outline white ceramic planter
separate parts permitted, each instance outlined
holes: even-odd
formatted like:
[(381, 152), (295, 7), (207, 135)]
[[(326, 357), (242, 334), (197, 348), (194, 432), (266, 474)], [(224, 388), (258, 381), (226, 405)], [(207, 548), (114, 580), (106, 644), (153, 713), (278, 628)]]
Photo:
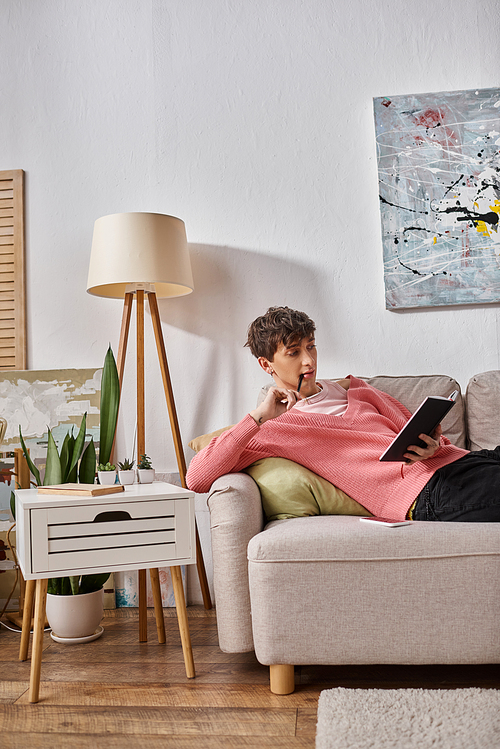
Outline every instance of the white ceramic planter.
[(144, 484), (153, 483), (155, 476), (155, 469), (151, 468), (152, 469), (142, 469), (138, 468), (137, 471), (139, 479), (139, 483)]
[(75, 595), (57, 595), (47, 594), (46, 613), (47, 619), (54, 635), (60, 638), (79, 639), (92, 636), (98, 628), (103, 615), (104, 591), (102, 587), (100, 590), (85, 594)]
[(125, 485), (130, 485), (134, 483), (135, 479), (135, 470), (132, 469), (128, 470), (118, 470), (118, 476), (120, 484)]
[(111, 485), (115, 484), (117, 475), (116, 471), (98, 471), (98, 475), (99, 481), (101, 485)]

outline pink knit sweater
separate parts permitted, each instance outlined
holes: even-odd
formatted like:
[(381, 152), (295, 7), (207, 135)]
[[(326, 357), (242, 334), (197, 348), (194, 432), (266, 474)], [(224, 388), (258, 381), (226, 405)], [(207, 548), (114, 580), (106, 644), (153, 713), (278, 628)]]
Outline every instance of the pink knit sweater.
[(440, 447), (431, 458), (411, 465), (379, 461), (379, 457), (409, 418), (410, 412), (396, 400), (352, 375), (348, 394), (348, 408), (342, 416), (314, 413), (303, 413), (294, 409), (259, 426), (249, 414), (232, 428), (213, 440), (192, 459), (187, 475), (187, 483), (190, 489), (199, 492), (207, 492), (215, 479), (227, 473), (237, 472), (264, 457), (282, 457), (301, 464), (329, 481), (361, 504), (373, 514), (403, 519), (416, 497), (437, 469), (455, 461), (469, 452), (451, 444), (447, 438), (442, 437)]

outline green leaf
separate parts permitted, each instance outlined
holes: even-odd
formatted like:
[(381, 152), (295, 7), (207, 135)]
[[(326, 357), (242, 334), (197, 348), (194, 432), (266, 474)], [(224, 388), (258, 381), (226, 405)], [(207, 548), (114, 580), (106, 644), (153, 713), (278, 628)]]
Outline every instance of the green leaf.
[(72, 470), (70, 474), (68, 474), (67, 480), (68, 481), (63, 483), (77, 483), (77, 466), (75, 466)]
[(15, 493), (11, 491), (10, 502), (10, 507), (14, 520), (16, 519), (16, 512), (15, 497)]
[(69, 579), (72, 594), (77, 596), (80, 592), (80, 575), (76, 575), (78, 576), (70, 576)]
[(99, 462), (104, 464), (109, 461), (114, 440), (116, 428), (120, 396), (120, 390), (118, 373), (113, 353), (109, 346), (105, 359), (102, 376), (101, 386), (100, 409), (100, 415)]
[(44, 486), (61, 484), (62, 482), (61, 463), (57, 447), (50, 429), (48, 429), (48, 443), (46, 461), (46, 466), (44, 480)]
[(70, 461), (68, 471), (68, 481), (72, 473), (77, 466), (79, 460), (83, 450), (85, 442), (86, 428), (86, 412), (82, 418), (79, 432), (74, 442)]
[[(48, 587), (47, 592), (52, 595), (76, 595), (80, 592), (78, 586), (79, 576), (74, 577), (52, 578), (48, 579)], [(73, 590), (74, 585), (76, 585), (76, 590)]]
[(48, 581), (48, 585), (47, 592), (52, 595), (61, 595), (61, 578), (49, 578)]
[(21, 427), (19, 427), (19, 431), (21, 444), (24, 456), (28, 464), (31, 474), (34, 476), (37, 486), (41, 486), (41, 480), (39, 471), (34, 464), (30, 457), (25, 444), (21, 431)]
[(80, 593), (90, 593), (101, 589), (109, 577), (111, 573), (98, 573), (100, 574), (88, 575), (83, 575), (81, 579), (80, 589)]
[(93, 484), (95, 479), (96, 467), (96, 452), (93, 437), (83, 452), (83, 453), (79, 469), (79, 483)]
[(67, 482), (68, 467), (70, 458), (70, 451), (69, 447), (70, 437), (70, 431), (65, 436), (62, 447), (60, 452), (61, 472), (63, 479), (62, 484)]
[(60, 595), (72, 595), (72, 591), (71, 587), (70, 578), (68, 577), (63, 577), (65, 578), (61, 578), (61, 590)]
[[(69, 482), (76, 483), (77, 479), (77, 469), (73, 468), (69, 473), (69, 462), (68, 463), (68, 468), (66, 477), (65, 482)], [(75, 442), (75, 438), (72, 431), (68, 442), (69, 460), (70, 462), (71, 457), (73, 453)]]

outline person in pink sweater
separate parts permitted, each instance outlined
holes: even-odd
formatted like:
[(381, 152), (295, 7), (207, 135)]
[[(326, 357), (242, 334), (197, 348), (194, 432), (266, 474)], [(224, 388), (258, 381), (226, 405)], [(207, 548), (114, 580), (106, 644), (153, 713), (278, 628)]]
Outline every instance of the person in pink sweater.
[(500, 522), (500, 448), (472, 453), (451, 444), (438, 427), (432, 435), (419, 435), (426, 446), (409, 445), (404, 463), (380, 462), (379, 457), (410, 417), (410, 412), (394, 398), (351, 375), (340, 381), (316, 380), (317, 352), (315, 342), (315, 324), (306, 314), (284, 307), (273, 307), (249, 326), (247, 344), (263, 369), (272, 376), (275, 382), (260, 405), (233, 427), (214, 439), (192, 459), (186, 477), (188, 487), (197, 492), (207, 492), (215, 479), (227, 473), (239, 471), (264, 457), (283, 457), (301, 464), (331, 482), (375, 515), (397, 519)]

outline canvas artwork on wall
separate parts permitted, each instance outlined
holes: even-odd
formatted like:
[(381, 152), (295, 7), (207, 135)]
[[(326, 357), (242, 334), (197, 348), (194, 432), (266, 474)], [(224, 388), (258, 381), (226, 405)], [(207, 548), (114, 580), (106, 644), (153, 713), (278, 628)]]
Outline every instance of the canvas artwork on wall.
[(450, 305), (500, 303), (500, 88), (374, 98), (374, 103), (385, 284), (387, 309), (394, 309)]

